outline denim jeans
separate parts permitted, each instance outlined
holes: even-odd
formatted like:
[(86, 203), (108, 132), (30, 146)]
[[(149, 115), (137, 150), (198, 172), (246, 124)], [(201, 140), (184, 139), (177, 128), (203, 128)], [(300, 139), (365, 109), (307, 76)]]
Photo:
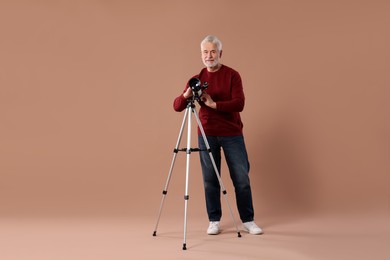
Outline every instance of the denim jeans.
[[(221, 148), (223, 149), (223, 153), (230, 172), (230, 176), (234, 186), (238, 211), (242, 222), (253, 221), (254, 213), (249, 175), (250, 166), (243, 136), (225, 136), (221, 137), (213, 136), (206, 136), (218, 171), (221, 175)], [(210, 155), (208, 151), (200, 151), (200, 159), (202, 170), (204, 185), (207, 212), (210, 221), (220, 221), (222, 216), (221, 201), (221, 188), (210, 158)], [(198, 136), (199, 149), (205, 150), (206, 146), (202, 136)]]

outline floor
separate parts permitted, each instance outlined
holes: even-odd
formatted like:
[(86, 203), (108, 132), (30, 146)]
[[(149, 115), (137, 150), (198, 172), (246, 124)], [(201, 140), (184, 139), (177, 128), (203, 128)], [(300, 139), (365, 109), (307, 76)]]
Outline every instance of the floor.
[(187, 250), (182, 249), (184, 238), (183, 219), (169, 216), (161, 219), (157, 227), (157, 236), (152, 236), (156, 223), (156, 219), (151, 217), (141, 217), (129, 219), (111, 218), (53, 218), (49, 219), (41, 218), (30, 219), (16, 218), (0, 218), (0, 260), (90, 260), (155, 259), (238, 259), (307, 260), (338, 259), (347, 260), (351, 259), (358, 260), (369, 259), (381, 260), (390, 259), (390, 217), (386, 215), (376, 216), (342, 217), (322, 216), (285, 220), (263, 220), (262, 224), (265, 234), (256, 236), (241, 231), (242, 237), (238, 237), (233, 222), (227, 219), (221, 222), (223, 230), (221, 234), (214, 236), (210, 236), (205, 233), (207, 225), (202, 218), (188, 219), (186, 237)]

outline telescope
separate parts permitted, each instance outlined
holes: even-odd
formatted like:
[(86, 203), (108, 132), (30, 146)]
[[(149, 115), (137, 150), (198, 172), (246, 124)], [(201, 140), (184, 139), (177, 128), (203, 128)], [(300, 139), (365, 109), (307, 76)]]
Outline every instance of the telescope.
[(194, 98), (195, 100), (200, 101), (200, 99), (203, 93), (203, 89), (204, 90), (208, 88), (208, 83), (206, 82), (204, 82), (202, 86), (200, 79), (196, 77), (194, 77), (190, 79), (188, 83), (190, 88), (192, 89)]

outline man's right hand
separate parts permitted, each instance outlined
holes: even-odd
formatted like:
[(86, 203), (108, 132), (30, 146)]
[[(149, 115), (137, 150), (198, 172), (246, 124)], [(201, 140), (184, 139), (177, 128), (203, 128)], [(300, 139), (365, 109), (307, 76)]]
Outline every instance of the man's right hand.
[(193, 93), (191, 88), (189, 86), (186, 91), (183, 93), (183, 97), (186, 99), (187, 99), (193, 96)]

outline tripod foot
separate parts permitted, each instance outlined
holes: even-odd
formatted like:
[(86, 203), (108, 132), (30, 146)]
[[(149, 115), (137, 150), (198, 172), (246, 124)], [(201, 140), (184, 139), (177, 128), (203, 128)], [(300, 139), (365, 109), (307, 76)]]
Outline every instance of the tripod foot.
[(153, 234), (153, 236), (156, 236), (156, 231), (154, 231)]
[(182, 250), (183, 249), (184, 250), (188, 249), (186, 247), (186, 243), (184, 243), (183, 246)]
[(241, 238), (241, 236), (240, 232), (237, 232), (239, 238), (240, 236)]

